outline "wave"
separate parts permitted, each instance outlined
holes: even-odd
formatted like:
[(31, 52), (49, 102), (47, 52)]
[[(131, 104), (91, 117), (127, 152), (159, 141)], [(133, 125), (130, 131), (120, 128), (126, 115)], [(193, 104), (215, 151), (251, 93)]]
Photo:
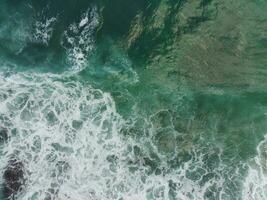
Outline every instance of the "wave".
[[(227, 192), (224, 188), (227, 181), (223, 173), (228, 173), (227, 168), (220, 159), (220, 152), (213, 151), (205, 152), (201, 148), (193, 147), (191, 153), (191, 158), (183, 161), (181, 166), (171, 167), (168, 158), (168, 152), (169, 146), (163, 142), (170, 141), (165, 136), (164, 129), (159, 138), (149, 137), (143, 138), (141, 143), (130, 138), (126, 138), (120, 133), (132, 127), (117, 113), (114, 101), (109, 94), (78, 82), (67, 76), (47, 74), (28, 73), (18, 73), (7, 75), (0, 73), (0, 124), (8, 131), (8, 140), (1, 147), (2, 161), (0, 165), (2, 176), (10, 159), (14, 156), (23, 163), (25, 183), (24, 188), (17, 194), (16, 199), (74, 199), (78, 200), (117, 199), (195, 199), (205, 199), (209, 195), (223, 199), (227, 199)], [(207, 158), (217, 160), (217, 165), (212, 169), (206, 166)], [(158, 128), (154, 126), (148, 129), (153, 136)], [(156, 123), (156, 116), (152, 115), (150, 124)], [(153, 159), (150, 147), (156, 154)], [(157, 170), (153, 169), (153, 165), (157, 165)]]

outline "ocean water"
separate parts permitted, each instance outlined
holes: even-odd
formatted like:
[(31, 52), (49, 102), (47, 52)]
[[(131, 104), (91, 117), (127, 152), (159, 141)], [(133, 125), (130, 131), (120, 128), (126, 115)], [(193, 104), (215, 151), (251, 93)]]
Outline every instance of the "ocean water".
[[(267, 0), (261, 0), (98, 0), (0, 0), (0, 190), (0, 200), (184, 200), (267, 200)], [(7, 196), (8, 185), (14, 190)]]

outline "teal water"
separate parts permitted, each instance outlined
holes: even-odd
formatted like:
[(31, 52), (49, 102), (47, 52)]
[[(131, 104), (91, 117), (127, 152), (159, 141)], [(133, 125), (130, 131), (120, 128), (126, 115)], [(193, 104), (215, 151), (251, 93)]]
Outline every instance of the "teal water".
[[(60, 0), (1, 0), (0, 5), (0, 135), (6, 129), (8, 137), (0, 136), (0, 168), (2, 192), (5, 184), (4, 175), (13, 156), (23, 164), (23, 187), (9, 199), (36, 200), (68, 199), (73, 200), (134, 200), (138, 199), (157, 200), (267, 200), (267, 29), (267, 0), (227, 0), (223, 1), (215, 0)], [(0, 199), (6, 199), (3, 191)]]

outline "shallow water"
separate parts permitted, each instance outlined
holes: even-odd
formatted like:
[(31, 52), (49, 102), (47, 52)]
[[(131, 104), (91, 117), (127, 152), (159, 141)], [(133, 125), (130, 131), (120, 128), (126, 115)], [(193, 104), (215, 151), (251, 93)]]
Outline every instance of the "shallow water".
[[(267, 196), (267, 115), (267, 85), (266, 81), (267, 53), (267, 2), (263, 0), (250, 1), (186, 0), (118, 0), (106, 1), (70, 0), (64, 1), (2, 0), (0, 4), (0, 129), (0, 167), (2, 187), (4, 187), (4, 174), (13, 156), (23, 164), (24, 179), (22, 188), (15, 195), (14, 199), (31, 200), (69, 199), (74, 200), (122, 199), (177, 200), (205, 199), (212, 200), (265, 200)], [(0, 194), (0, 200), (5, 199), (4, 194)], [(3, 134), (6, 129), (7, 137)]]

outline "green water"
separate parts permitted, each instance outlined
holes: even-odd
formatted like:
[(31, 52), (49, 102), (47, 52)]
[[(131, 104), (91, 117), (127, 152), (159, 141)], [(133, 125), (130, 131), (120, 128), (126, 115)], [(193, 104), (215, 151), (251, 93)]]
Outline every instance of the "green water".
[(1, 0), (0, 5), (0, 127), (5, 127), (8, 131), (9, 139), (0, 143), (1, 157), (1, 177), (5, 170), (9, 159), (14, 154), (24, 163), (25, 183), (21, 191), (15, 194), (15, 199), (74, 199), (78, 200), (117, 199), (156, 199), (185, 200), (196, 199), (263, 200), (267, 199), (267, 141), (265, 137), (267, 128), (267, 0), (227, 0), (223, 1), (215, 0), (62, 0)]

